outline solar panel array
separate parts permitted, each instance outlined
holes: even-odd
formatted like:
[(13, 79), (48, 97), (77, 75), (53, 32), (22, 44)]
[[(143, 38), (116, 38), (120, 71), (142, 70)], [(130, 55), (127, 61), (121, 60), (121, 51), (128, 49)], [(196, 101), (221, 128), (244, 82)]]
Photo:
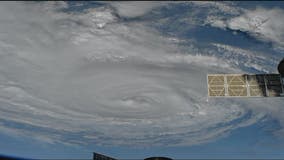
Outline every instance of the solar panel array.
[(282, 82), (280, 74), (258, 74), (254, 75), (242, 74), (209, 74), (207, 75), (208, 87), (208, 96), (217, 97), (276, 97), (281, 96), (281, 92), (283, 94), (284, 91)]
[(116, 159), (109, 157), (108, 156), (97, 153), (94, 152), (93, 155), (93, 160), (116, 160)]

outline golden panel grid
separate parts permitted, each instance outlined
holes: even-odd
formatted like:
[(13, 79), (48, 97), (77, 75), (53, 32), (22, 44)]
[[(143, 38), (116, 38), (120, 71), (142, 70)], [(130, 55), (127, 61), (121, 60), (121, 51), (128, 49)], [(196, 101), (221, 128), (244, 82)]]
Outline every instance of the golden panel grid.
[(220, 85), (216, 86), (209, 86), (209, 96), (225, 96), (225, 90), (224, 86)]
[(254, 85), (249, 87), (250, 95), (251, 96), (260, 96), (261, 97), (266, 96), (266, 92), (265, 85)]
[(227, 77), (227, 81), (228, 85), (246, 85), (246, 79), (245, 75), (228, 75)]
[(247, 80), (250, 86), (251, 85), (265, 85), (264, 75), (245, 75), (247, 76)]
[(208, 95), (216, 97), (220, 96), (231, 97), (276, 97), (281, 96), (282, 91), (283, 87), (281, 83), (281, 76), (278, 74), (258, 74), (254, 75), (240, 74), (208, 74)]
[(224, 76), (222, 75), (208, 75), (208, 84), (211, 85), (224, 85)]
[(247, 87), (243, 85), (229, 85), (228, 88), (228, 96), (247, 96)]

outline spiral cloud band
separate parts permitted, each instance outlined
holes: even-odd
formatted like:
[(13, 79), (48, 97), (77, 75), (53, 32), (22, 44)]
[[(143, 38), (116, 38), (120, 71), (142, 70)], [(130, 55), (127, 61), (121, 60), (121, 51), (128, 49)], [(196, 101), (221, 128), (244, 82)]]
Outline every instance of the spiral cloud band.
[[(109, 7), (100, 7), (81, 13), (70, 13), (59, 10), (66, 8), (66, 4), (32, 3), (16, 4), (9, 3), (0, 5), (0, 130), (4, 132), (31, 136), (51, 143), (58, 142), (70, 144), (127, 145), (147, 146), (156, 145), (191, 145), (210, 141), (223, 136), (235, 129), (253, 124), (265, 118), (265, 114), (243, 106), (250, 106), (257, 102), (230, 99), (216, 100), (207, 98), (206, 74), (210, 72), (240, 72), (240, 69), (235, 69), (228, 63), (216, 57), (202, 54), (197, 55), (190, 51), (186, 53), (179, 52), (177, 45), (173, 43), (171, 39), (160, 35), (156, 31), (137, 22), (127, 23), (120, 20)], [(269, 102), (264, 102), (260, 105), (266, 106)]]

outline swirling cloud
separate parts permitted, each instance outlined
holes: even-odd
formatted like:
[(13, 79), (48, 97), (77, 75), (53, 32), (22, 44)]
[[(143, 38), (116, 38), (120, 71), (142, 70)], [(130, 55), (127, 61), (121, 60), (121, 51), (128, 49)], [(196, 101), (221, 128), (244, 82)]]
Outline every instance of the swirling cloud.
[[(57, 142), (69, 144), (135, 145), (140, 146), (163, 145), (191, 145), (210, 141), (225, 135), (234, 129), (252, 124), (264, 118), (264, 114), (242, 106), (250, 106), (251, 102), (230, 99), (218, 100), (207, 100), (206, 76), (208, 72), (237, 71), (231, 65), (213, 56), (197, 55), (190, 52), (186, 54), (180, 53), (175, 44), (155, 31), (139, 23), (126, 23), (119, 21), (111, 8), (103, 7), (92, 9), (82, 13), (66, 13), (49, 6), (44, 10), (39, 9), (46, 3), (21, 4), (9, 2), (0, 6), (0, 35), (0, 130), (19, 134), (32, 135), (36, 138), (50, 142)], [(260, 104), (265, 105), (269, 102)]]

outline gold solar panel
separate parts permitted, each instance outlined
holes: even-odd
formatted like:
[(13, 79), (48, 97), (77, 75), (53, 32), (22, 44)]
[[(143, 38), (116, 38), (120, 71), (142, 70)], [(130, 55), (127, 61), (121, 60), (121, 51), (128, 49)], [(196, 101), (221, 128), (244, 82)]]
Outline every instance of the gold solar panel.
[(283, 85), (281, 81), (281, 76), (278, 74), (257, 74), (253, 75), (243, 74), (208, 74), (207, 78), (208, 84), (208, 96), (215, 97), (277, 97), (281, 96), (282, 93), (283, 95)]
[(228, 96), (247, 96), (247, 90), (246, 86), (242, 85), (229, 85), (228, 88)]
[(247, 80), (250, 86), (251, 85), (265, 85), (264, 76), (265, 75), (247, 75)]
[(225, 96), (225, 90), (224, 86), (220, 85), (221, 86), (210, 86), (209, 89), (209, 93), (210, 95), (219, 96)]
[(227, 77), (227, 81), (228, 85), (239, 85), (237, 86), (242, 85), (246, 85), (246, 77), (243, 75), (227, 75), (229, 76), (225, 76)]
[(211, 75), (213, 76), (209, 75), (208, 76), (208, 82), (212, 85), (223, 85), (224, 83), (224, 76), (220, 75)]
[(260, 96), (261, 97), (266, 96), (266, 92), (265, 85), (252, 85), (254, 86), (250, 86), (249, 90), (250, 94), (250, 96)]

